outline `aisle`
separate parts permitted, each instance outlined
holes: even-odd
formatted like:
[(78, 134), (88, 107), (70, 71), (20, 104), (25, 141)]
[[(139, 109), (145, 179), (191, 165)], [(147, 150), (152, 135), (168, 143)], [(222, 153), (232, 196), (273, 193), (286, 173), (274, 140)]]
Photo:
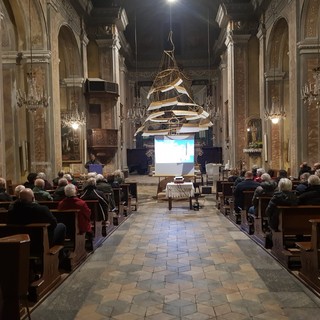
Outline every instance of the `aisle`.
[(320, 319), (320, 302), (260, 247), (254, 243), (214, 208), (213, 194), (200, 201), (204, 208), (199, 211), (188, 211), (188, 202), (174, 202), (172, 211), (168, 211), (166, 202), (158, 203), (146, 194), (154, 189), (151, 185), (140, 189), (145, 203), (140, 203), (138, 212), (133, 214), (88, 260), (84, 265), (75, 272), (45, 301), (32, 314), (32, 320), (71, 319), (86, 320), (119, 319), (123, 320), (140, 319), (160, 320), (165, 319), (222, 319), (226, 320), (255, 319)]

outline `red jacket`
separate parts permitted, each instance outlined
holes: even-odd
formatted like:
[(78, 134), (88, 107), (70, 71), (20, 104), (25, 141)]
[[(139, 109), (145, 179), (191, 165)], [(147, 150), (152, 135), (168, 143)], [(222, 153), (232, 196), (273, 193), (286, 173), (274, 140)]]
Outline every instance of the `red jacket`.
[(89, 207), (87, 205), (85, 201), (77, 197), (67, 197), (65, 198), (59, 202), (58, 206), (58, 210), (80, 210), (78, 214), (78, 224), (79, 232), (82, 234), (86, 232), (91, 232), (91, 225), (90, 221), (91, 211)]

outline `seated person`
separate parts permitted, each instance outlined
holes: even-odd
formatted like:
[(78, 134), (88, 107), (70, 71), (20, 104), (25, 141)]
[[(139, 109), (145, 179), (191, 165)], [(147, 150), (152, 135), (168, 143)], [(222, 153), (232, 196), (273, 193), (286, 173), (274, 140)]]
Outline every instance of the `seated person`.
[(270, 201), (266, 210), (266, 215), (267, 213), (268, 219), (269, 227), (273, 230), (277, 231), (279, 222), (279, 211), (277, 207), (282, 205), (285, 206), (293, 206), (298, 204), (298, 199), (296, 195), (292, 190), (292, 181), (287, 178), (281, 178), (278, 184), (278, 191), (276, 191)]
[(89, 233), (91, 234), (91, 223), (90, 221), (91, 211), (90, 209), (85, 202), (85, 201), (77, 197), (77, 192), (76, 187), (72, 184), (68, 184), (64, 189), (65, 195), (66, 197), (59, 202), (58, 206), (58, 210), (80, 210), (78, 214), (78, 226), (80, 234)]
[(39, 178), (35, 180), (35, 185), (33, 189), (34, 196), (37, 201), (52, 201), (53, 199), (49, 192), (48, 192), (44, 190), (45, 186), (45, 181), (42, 179)]
[(310, 175), (308, 179), (308, 185), (305, 191), (300, 195), (299, 196), (299, 204), (304, 205), (320, 205), (320, 178), (316, 175)]
[(29, 173), (27, 177), (27, 181), (24, 184), (25, 188), (28, 188), (33, 189), (34, 187), (34, 181), (35, 181), (37, 177), (37, 173), (31, 173), (33, 172)]
[(306, 190), (308, 186), (308, 179), (310, 175), (310, 173), (308, 172), (306, 172), (300, 175), (300, 181), (298, 185), (296, 187), (295, 191), (297, 195), (299, 195), (306, 191)]
[(66, 229), (65, 225), (61, 223), (57, 223), (56, 218), (52, 214), (47, 206), (44, 206), (34, 202), (34, 195), (33, 191), (29, 188), (25, 188), (20, 191), (18, 200), (14, 202), (12, 208), (9, 209), (8, 214), (8, 223), (13, 224), (20, 225), (24, 225), (34, 223), (47, 223), (51, 225), (48, 228), (49, 242), (50, 246), (57, 245), (63, 245), (66, 233)]
[(44, 172), (40, 172), (37, 174), (37, 178), (41, 179), (43, 180), (45, 184), (44, 186), (44, 190), (51, 190), (53, 189), (52, 185), (46, 178), (46, 174)]
[(261, 196), (272, 196), (274, 193), (277, 186), (277, 185), (272, 179), (268, 173), (265, 173), (261, 175), (261, 181), (260, 185), (256, 188), (253, 196), (252, 201), (253, 206), (249, 208), (249, 213), (252, 214), (257, 215), (258, 206), (259, 202), (258, 198)]
[(10, 209), (8, 210), (12, 209), (13, 206), (15, 201), (16, 201), (18, 201), (20, 197), (20, 192), (25, 189), (25, 186), (23, 185), (18, 185), (15, 187), (14, 194), (15, 200), (14, 202), (11, 203), (10, 204), (8, 209)]
[(252, 190), (254, 190), (261, 184), (253, 180), (253, 175), (251, 171), (247, 171), (245, 174), (245, 180), (241, 182), (235, 187), (234, 194), (234, 204), (235, 212), (239, 214), (244, 206), (244, 196), (243, 191)]
[(231, 168), (230, 173), (228, 177), (228, 182), (235, 182), (239, 176), (239, 173), (237, 169), (232, 169)]
[(242, 170), (237, 178), (234, 182), (234, 186), (235, 186), (241, 182), (245, 180), (245, 175), (246, 171), (244, 170)]
[(264, 168), (258, 168), (256, 172), (256, 177), (255, 175), (254, 181), (256, 181), (260, 183), (261, 182), (261, 178), (262, 174), (266, 173), (265, 172)]
[(286, 170), (282, 169), (280, 171), (279, 169), (278, 175), (275, 180), (277, 184), (279, 183), (280, 179), (285, 178), (287, 178), (288, 175)]
[(59, 171), (58, 174), (58, 176), (57, 177), (53, 179), (53, 187), (58, 187), (58, 185), (59, 181), (62, 177), (63, 179), (64, 173), (63, 171)]
[(53, 197), (53, 201), (59, 201), (65, 198), (65, 194), (64, 189), (67, 184), (68, 186), (68, 180), (65, 178), (60, 178), (58, 184), (58, 185), (52, 196)]
[(303, 162), (300, 166), (299, 173), (299, 178), (301, 175), (302, 174), (306, 172), (310, 172), (309, 173), (311, 172), (311, 167), (306, 163), (308, 162)]
[(103, 175), (99, 174), (96, 177), (96, 184), (97, 190), (99, 190), (103, 192), (106, 196), (109, 203), (109, 209), (112, 210), (115, 208), (115, 204), (114, 195), (113, 189), (110, 183), (105, 179)]
[(114, 182), (118, 183), (120, 185), (125, 182), (124, 175), (122, 171), (118, 169), (119, 170), (115, 170), (113, 174), (114, 178)]
[(6, 191), (6, 180), (4, 178), (0, 178), (0, 201), (2, 202), (11, 201), (13, 200), (11, 195), (9, 195)]
[(85, 186), (83, 190), (83, 194), (80, 197), (80, 199), (87, 200), (98, 200), (99, 202), (99, 206), (101, 215), (100, 219), (103, 220), (107, 220), (108, 218), (108, 212), (109, 204), (103, 192), (99, 190), (97, 190), (95, 178), (89, 178), (87, 181)]

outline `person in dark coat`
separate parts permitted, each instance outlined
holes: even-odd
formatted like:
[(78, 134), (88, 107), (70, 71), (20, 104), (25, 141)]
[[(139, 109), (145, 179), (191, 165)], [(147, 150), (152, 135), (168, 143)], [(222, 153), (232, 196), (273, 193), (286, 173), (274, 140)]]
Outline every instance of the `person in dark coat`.
[(80, 199), (87, 200), (97, 200), (99, 201), (99, 205), (101, 216), (100, 218), (103, 220), (107, 220), (108, 218), (108, 212), (109, 204), (104, 193), (96, 188), (96, 179), (92, 177), (87, 180), (86, 185), (83, 190), (83, 192), (81, 196), (80, 195)]
[(34, 201), (34, 193), (30, 188), (26, 188), (21, 190), (19, 194), (19, 198), (8, 211), (8, 223), (10, 224), (23, 225), (35, 223), (47, 223), (51, 225), (48, 228), (49, 240), (50, 246), (57, 245), (63, 245), (66, 233), (66, 229), (65, 225), (61, 223), (57, 223), (56, 219), (50, 211), (48, 207), (39, 204)]
[(96, 184), (97, 190), (98, 190), (102, 191), (105, 195), (108, 201), (109, 205), (109, 209), (112, 210), (115, 208), (114, 192), (112, 187), (110, 183), (104, 177), (102, 174), (97, 174), (96, 179)]
[(53, 201), (60, 201), (65, 198), (65, 194), (64, 189), (67, 184), (68, 186), (68, 180), (65, 178), (60, 178), (58, 184), (58, 186), (54, 192), (52, 196), (53, 197)]
[(261, 184), (253, 180), (253, 175), (251, 171), (247, 171), (245, 174), (245, 180), (241, 182), (235, 187), (234, 194), (234, 204), (235, 212), (239, 214), (244, 206), (244, 196), (243, 191), (250, 190), (254, 190)]
[(28, 188), (33, 189), (34, 187), (34, 183), (37, 177), (37, 173), (32, 173), (32, 172), (28, 174), (27, 179), (27, 180), (24, 184), (25, 188)]
[(292, 181), (287, 178), (281, 178), (278, 184), (278, 191), (276, 191), (270, 201), (266, 210), (266, 215), (267, 213), (269, 226), (273, 231), (278, 231), (279, 219), (279, 210), (276, 206), (293, 206), (298, 204), (298, 199), (296, 195), (292, 190)]
[(308, 162), (304, 162), (300, 165), (299, 174), (299, 178), (303, 173), (308, 172), (310, 173), (311, 171), (311, 167), (306, 163)]
[(299, 196), (299, 204), (304, 205), (320, 205), (320, 178), (316, 175), (310, 175), (308, 179), (308, 186), (304, 192), (300, 195)]
[(0, 201), (3, 202), (7, 201), (11, 201), (13, 200), (11, 195), (9, 195), (6, 191), (6, 180), (4, 178), (0, 178)]
[(308, 178), (310, 177), (310, 173), (308, 172), (306, 172), (300, 175), (300, 181), (298, 185), (296, 186), (295, 191), (297, 195), (301, 195), (304, 191), (305, 192), (308, 186)]
[(257, 215), (256, 214), (258, 209), (258, 205), (259, 201), (258, 198), (261, 196), (272, 196), (274, 193), (277, 186), (277, 185), (272, 179), (268, 173), (265, 173), (261, 175), (261, 181), (260, 185), (256, 188), (253, 196), (252, 201), (253, 206), (249, 208), (249, 213)]

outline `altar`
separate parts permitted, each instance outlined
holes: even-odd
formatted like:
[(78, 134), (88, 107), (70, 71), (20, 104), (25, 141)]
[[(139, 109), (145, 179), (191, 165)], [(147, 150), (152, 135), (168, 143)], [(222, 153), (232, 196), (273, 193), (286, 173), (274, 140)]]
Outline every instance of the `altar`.
[(180, 183), (168, 182), (166, 186), (166, 196), (168, 199), (169, 210), (173, 209), (172, 208), (172, 200), (175, 199), (181, 199), (185, 198), (189, 199), (189, 208), (192, 209), (192, 198), (194, 195), (194, 187), (193, 182), (188, 182)]

